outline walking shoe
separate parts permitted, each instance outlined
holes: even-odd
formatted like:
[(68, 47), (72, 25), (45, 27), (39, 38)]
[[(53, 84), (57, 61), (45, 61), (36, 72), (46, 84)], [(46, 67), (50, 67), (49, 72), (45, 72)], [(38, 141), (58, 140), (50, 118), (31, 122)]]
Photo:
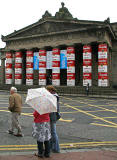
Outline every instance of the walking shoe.
[(60, 151), (52, 150), (53, 153), (60, 153)]
[(34, 155), (38, 157), (43, 158), (43, 154), (39, 154), (35, 153)]
[(10, 134), (14, 134), (14, 132), (10, 130), (8, 130), (7, 133)]
[(50, 154), (44, 154), (45, 157), (48, 158), (50, 157)]
[(14, 136), (21, 137), (25, 136), (21, 133), (16, 133), (18, 134), (14, 134)]

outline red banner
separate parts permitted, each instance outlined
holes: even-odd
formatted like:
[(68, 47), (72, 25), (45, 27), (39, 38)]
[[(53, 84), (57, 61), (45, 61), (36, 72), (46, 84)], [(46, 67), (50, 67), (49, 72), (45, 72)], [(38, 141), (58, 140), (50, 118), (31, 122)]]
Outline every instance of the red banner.
[(27, 62), (26, 64), (26, 68), (33, 68), (33, 62)]
[(52, 78), (53, 80), (58, 79), (60, 79), (60, 73), (52, 73)]
[(46, 56), (46, 51), (44, 50), (39, 50), (39, 56)]
[(33, 51), (27, 51), (26, 54), (27, 57), (33, 57)]
[(75, 73), (67, 73), (67, 79), (72, 80), (70, 79), (75, 79)]
[(26, 74), (26, 79), (33, 79), (33, 74)]
[(39, 79), (46, 79), (46, 73), (39, 73)]
[(16, 52), (15, 55), (16, 58), (22, 58), (22, 52)]
[(75, 51), (74, 47), (68, 47), (67, 50), (67, 54), (75, 53)]
[(6, 63), (6, 68), (12, 68), (12, 64), (10, 63)]
[(6, 52), (6, 58), (12, 58), (12, 53), (8, 52)]
[(12, 74), (6, 74), (6, 79), (12, 79)]
[(22, 79), (22, 74), (15, 74), (15, 79)]

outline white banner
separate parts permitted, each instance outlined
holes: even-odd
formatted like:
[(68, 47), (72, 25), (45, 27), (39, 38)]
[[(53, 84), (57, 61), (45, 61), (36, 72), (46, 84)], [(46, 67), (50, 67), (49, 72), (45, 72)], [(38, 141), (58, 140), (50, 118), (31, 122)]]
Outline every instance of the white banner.
[(53, 67), (52, 72), (53, 73), (60, 73), (60, 68), (58, 67)]
[(92, 59), (91, 54), (93, 53), (89, 52), (85, 52), (87, 53), (83, 53), (83, 59)]
[(12, 69), (8, 68), (9, 69), (6, 68), (5, 72), (8, 73), (12, 73)]
[(42, 61), (46, 62), (46, 56), (39, 56), (39, 62), (44, 62)]
[(22, 73), (22, 68), (15, 68), (15, 73)]
[(15, 63), (22, 63), (22, 58), (15, 58)]
[(98, 68), (98, 72), (107, 72), (107, 65), (99, 65)]
[(98, 59), (103, 59), (101, 58), (107, 59), (107, 52), (98, 52)]
[(39, 73), (46, 73), (46, 68), (39, 68)]
[(60, 84), (60, 79), (55, 79), (53, 80), (52, 81), (52, 85), (57, 86), (61, 85)]
[(26, 85), (33, 85), (33, 79), (26, 79)]
[(27, 68), (26, 71), (26, 73), (33, 73), (33, 68)]
[(75, 73), (75, 67), (67, 67), (67, 73)]
[(107, 87), (108, 85), (108, 79), (98, 79), (98, 86), (103, 86)]
[(83, 79), (83, 86), (87, 86), (88, 82), (90, 87), (91, 85), (92, 87), (92, 80), (90, 79)]
[(91, 73), (92, 71), (92, 66), (83, 66), (83, 73)]
[(6, 58), (6, 63), (12, 63), (12, 60), (14, 59), (10, 58)]
[(12, 79), (6, 79), (6, 84), (12, 84)]
[(67, 86), (75, 86), (75, 79), (70, 79), (72, 80), (67, 79)]
[(15, 79), (15, 84), (20, 84), (18, 85), (22, 84), (22, 79)]
[(46, 83), (46, 79), (39, 79), (39, 85), (44, 85), (45, 87)]
[(46, 63), (47, 67), (45, 68), (49, 69), (52, 69), (52, 51), (47, 51), (47, 59)]
[(75, 54), (73, 53), (69, 54), (67, 54), (67, 60), (75, 60)]

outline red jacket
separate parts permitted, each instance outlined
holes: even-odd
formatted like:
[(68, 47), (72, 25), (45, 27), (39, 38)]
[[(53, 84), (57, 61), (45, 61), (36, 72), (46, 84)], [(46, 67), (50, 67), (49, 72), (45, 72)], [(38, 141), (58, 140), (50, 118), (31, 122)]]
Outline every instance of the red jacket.
[(33, 113), (34, 119), (35, 124), (36, 123), (49, 122), (50, 122), (50, 120), (49, 113), (44, 114), (40, 115), (37, 111), (34, 111)]

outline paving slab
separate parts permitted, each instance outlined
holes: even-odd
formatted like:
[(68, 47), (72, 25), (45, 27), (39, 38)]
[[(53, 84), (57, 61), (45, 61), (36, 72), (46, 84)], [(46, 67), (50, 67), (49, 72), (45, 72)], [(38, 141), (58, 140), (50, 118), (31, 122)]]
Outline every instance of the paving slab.
[(52, 153), (50, 157), (51, 158), (41, 158), (34, 156), (34, 154), (18, 155), (0, 155), (0, 160), (37, 160), (41, 159), (45, 160), (43, 159), (56, 160), (117, 160), (117, 151), (105, 150), (101, 151), (99, 150), (97, 151), (83, 151), (81, 152), (77, 151), (73, 152), (59, 153), (60, 154)]

